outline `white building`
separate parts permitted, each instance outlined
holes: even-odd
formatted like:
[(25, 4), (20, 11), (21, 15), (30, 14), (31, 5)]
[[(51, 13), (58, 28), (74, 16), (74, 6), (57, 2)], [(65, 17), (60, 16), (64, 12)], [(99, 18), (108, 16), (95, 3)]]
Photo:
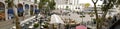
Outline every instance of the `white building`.
[[(27, 16), (28, 17), (32, 15), (35, 15), (33, 14), (29, 14), (31, 13), (35, 13), (35, 9), (36, 11), (38, 9), (37, 5), (38, 7), (37, 3), (34, 3), (34, 0), (13, 0), (15, 5), (17, 6), (17, 10), (14, 11), (18, 14), (19, 17), (23, 16)], [(14, 16), (13, 13), (13, 8), (9, 7), (7, 9), (8, 4), (7, 6), (7, 3), (5, 3), (5, 0), (0, 0), (0, 16), (0, 20), (3, 20), (1, 18), (4, 18), (4, 20), (8, 20), (9, 17), (13, 17)], [(31, 11), (33, 12), (30, 12)], [(24, 13), (23, 14), (23, 12), (24, 12)]]
[(68, 7), (68, 9), (75, 11), (80, 11), (82, 7), (83, 6), (81, 6), (78, 4), (79, 0), (55, 0), (56, 4), (56, 8), (59, 9), (66, 9), (67, 5)]

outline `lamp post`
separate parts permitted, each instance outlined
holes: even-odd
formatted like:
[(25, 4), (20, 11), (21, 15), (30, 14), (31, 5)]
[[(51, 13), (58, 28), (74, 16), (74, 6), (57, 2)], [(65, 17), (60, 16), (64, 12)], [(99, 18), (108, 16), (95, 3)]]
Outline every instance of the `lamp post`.
[(83, 17), (86, 17), (83, 15), (83, 11), (79, 13), (82, 15), (80, 16), (82, 19), (82, 25), (83, 23)]

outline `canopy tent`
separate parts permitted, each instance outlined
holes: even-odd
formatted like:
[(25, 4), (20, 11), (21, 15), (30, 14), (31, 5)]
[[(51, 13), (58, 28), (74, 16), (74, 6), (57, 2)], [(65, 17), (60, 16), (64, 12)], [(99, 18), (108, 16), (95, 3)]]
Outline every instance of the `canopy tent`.
[(88, 28), (83, 25), (80, 25), (75, 28), (77, 29), (86, 29)]
[(35, 18), (35, 16), (33, 16), (25, 20), (20, 22), (20, 24), (23, 24)]
[(64, 24), (63, 20), (58, 16), (58, 15), (55, 14), (51, 15), (51, 19), (50, 24)]

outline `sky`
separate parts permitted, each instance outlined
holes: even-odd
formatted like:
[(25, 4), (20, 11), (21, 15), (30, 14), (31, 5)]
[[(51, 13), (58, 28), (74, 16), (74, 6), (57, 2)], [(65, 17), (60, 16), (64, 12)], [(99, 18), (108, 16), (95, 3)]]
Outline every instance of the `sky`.
[[(90, 3), (90, 6), (94, 7), (92, 6), (94, 6), (92, 2), (92, 0), (79, 0), (79, 4), (84, 3)], [(97, 5), (101, 5), (103, 1), (98, 0)]]

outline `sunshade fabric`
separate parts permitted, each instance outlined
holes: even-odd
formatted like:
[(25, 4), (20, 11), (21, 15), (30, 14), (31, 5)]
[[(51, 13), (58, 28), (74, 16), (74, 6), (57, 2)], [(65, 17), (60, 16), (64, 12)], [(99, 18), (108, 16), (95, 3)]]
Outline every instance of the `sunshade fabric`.
[(51, 15), (51, 19), (50, 24), (64, 24), (63, 20), (58, 16), (58, 15), (55, 14)]

